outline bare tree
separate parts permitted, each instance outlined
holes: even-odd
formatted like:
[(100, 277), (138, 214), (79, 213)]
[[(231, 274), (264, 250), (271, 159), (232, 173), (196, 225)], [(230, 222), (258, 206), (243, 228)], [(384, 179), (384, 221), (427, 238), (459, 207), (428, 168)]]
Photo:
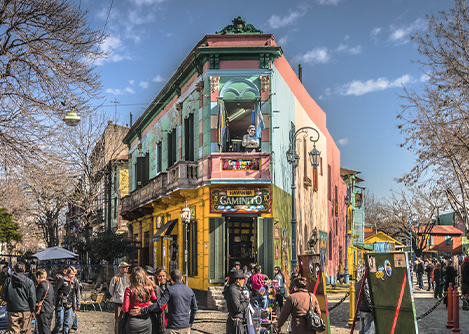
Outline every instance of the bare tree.
[(54, 157), (56, 145), (50, 145), (58, 128), (62, 126), (62, 119), (70, 107), (83, 114), (95, 109), (90, 102), (96, 98), (101, 86), (98, 74), (94, 72), (93, 60), (105, 56), (98, 45), (103, 42), (105, 36), (102, 31), (93, 31), (87, 21), (87, 12), (77, 8), (75, 2), (70, 0), (2, 0), (0, 4), (0, 154), (4, 170), (8, 171), (15, 170), (17, 166), (27, 165), (39, 160), (47, 161)]
[(409, 102), (398, 116), (399, 126), (406, 139), (402, 145), (417, 156), (415, 164), (411, 171), (399, 180), (408, 185), (426, 182), (430, 179), (435, 181), (440, 189), (445, 189), (450, 205), (461, 217), (465, 217), (466, 230), (469, 230), (469, 218), (461, 212), (467, 212), (467, 203), (469, 192), (469, 56), (467, 48), (469, 44), (469, 18), (466, 0), (455, 0), (455, 6), (451, 11), (427, 16), (428, 26), (426, 35), (417, 35), (412, 39), (417, 42), (419, 52), (422, 57), (418, 61), (428, 80), (421, 90), (406, 89), (404, 98)]

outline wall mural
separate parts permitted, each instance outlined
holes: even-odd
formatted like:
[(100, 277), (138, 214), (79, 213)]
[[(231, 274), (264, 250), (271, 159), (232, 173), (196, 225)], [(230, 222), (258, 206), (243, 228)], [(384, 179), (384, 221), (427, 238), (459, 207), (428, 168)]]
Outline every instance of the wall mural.
[(326, 232), (319, 231), (319, 252), (324, 262), (324, 266), (327, 266), (327, 262), (328, 258), (327, 254), (328, 242), (328, 233)]

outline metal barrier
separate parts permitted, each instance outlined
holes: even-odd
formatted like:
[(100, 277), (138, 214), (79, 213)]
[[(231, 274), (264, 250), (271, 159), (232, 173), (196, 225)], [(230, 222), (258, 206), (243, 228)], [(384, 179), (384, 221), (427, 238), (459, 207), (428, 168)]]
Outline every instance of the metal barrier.
[(334, 305), (328, 308), (328, 310), (329, 312), (333, 310), (339, 306), (339, 305), (343, 303), (350, 294), (350, 292), (347, 292), (345, 296), (338, 302)]

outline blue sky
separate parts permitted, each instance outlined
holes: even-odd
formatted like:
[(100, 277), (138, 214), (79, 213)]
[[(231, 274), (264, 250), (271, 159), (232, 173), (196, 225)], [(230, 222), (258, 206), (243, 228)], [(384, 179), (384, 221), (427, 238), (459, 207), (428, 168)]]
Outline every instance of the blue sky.
[(418, 88), (426, 79), (418, 65), (410, 62), (419, 58), (416, 44), (410, 41), (410, 36), (416, 33), (422, 34), (426, 31), (425, 15), (449, 9), (454, 5), (452, 0), (363, 0), (257, 1), (123, 0), (81, 0), (81, 7), (90, 9), (89, 17), (93, 27), (100, 30), (104, 27), (109, 36), (102, 48), (112, 53), (109, 59), (97, 62), (103, 85), (104, 110), (112, 114), (116, 113), (122, 124), (128, 123), (130, 111), (135, 121), (164, 85), (190, 51), (204, 35), (214, 33), (230, 23), (234, 17), (240, 16), (265, 33), (272, 33), (294, 70), (301, 62), (303, 69), (303, 83), (311, 95), (327, 114), (327, 127), (340, 148), (342, 167), (361, 171), (365, 186), (379, 197), (388, 197), (389, 190), (401, 187), (393, 181), (411, 168), (414, 157), (398, 145), (404, 141), (396, 128), (396, 116), (405, 100), (398, 98), (403, 92), (402, 87)]

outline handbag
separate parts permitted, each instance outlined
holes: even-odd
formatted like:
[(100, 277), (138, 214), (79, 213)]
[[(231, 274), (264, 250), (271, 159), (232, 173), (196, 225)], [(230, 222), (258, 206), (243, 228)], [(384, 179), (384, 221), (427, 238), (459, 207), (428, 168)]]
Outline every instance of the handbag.
[(313, 331), (321, 332), (325, 331), (326, 327), (326, 325), (324, 321), (320, 316), (319, 314), (314, 311), (315, 310), (311, 308), (312, 306), (312, 298), (311, 294), (308, 293), (310, 297), (310, 302), (309, 309), (307, 312), (305, 316), (306, 322), (306, 328), (310, 330), (315, 330)]
[(121, 311), (118, 318), (118, 334), (130, 334), (132, 333), (127, 333), (126, 329), (126, 325), (129, 317), (129, 313), (127, 312)]

